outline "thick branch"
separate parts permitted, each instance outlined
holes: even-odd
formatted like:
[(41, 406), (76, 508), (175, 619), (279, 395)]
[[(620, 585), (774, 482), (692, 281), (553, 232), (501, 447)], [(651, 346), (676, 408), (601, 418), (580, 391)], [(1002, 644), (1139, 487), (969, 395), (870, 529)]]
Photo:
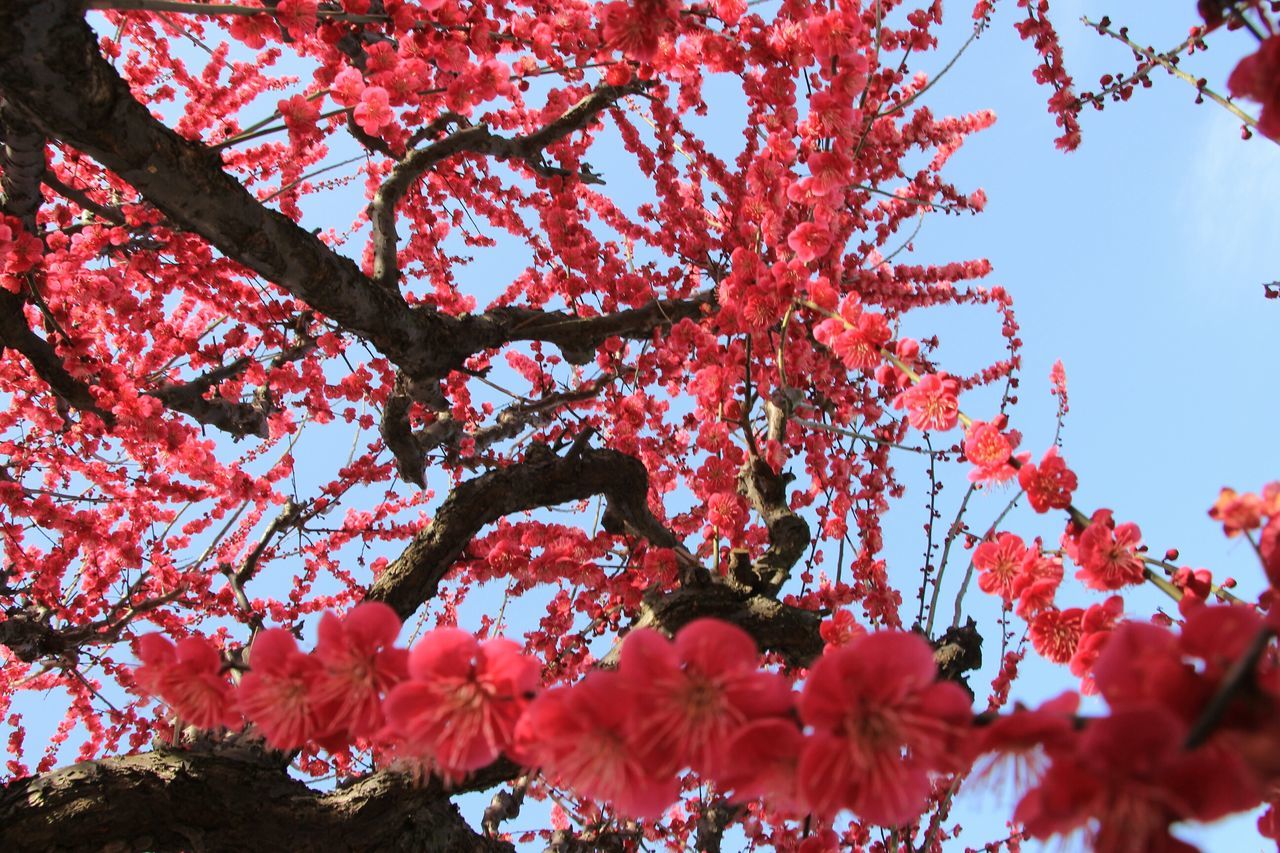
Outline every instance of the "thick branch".
[(809, 524), (790, 508), (786, 494), (785, 478), (776, 472), (762, 459), (753, 456), (744, 465), (739, 474), (739, 490), (750, 502), (766, 523), (769, 537), (769, 549), (751, 566), (758, 592), (775, 595), (789, 577), (790, 571), (811, 544)]
[(493, 327), (486, 335), (513, 341), (543, 341), (552, 343), (561, 349), (566, 360), (573, 364), (586, 364), (593, 359), (597, 348), (610, 337), (648, 339), (656, 329), (671, 326), (685, 319), (699, 319), (716, 309), (715, 290), (705, 290), (687, 299), (655, 300), (642, 307), (595, 317), (580, 317), (564, 312), (549, 312), (519, 307), (498, 308), (464, 321), (470, 327), (480, 328)]
[(156, 752), (78, 764), (44, 775), (14, 781), (0, 791), (0, 848), (12, 851), (117, 851), (389, 850), (511, 851), (510, 844), (481, 837), (467, 826), (445, 794), (414, 786), (402, 776), (382, 771), (331, 792), (320, 793), (289, 777), (277, 766), (247, 757), (193, 752)]
[(458, 485), (443, 502), (431, 524), (417, 534), (404, 553), (387, 567), (371, 586), (367, 599), (388, 602), (402, 618), (407, 618), (424, 602), (435, 596), (439, 584), (474, 537), (487, 525), (510, 514), (605, 495), (612, 511), (638, 530), (663, 529), (647, 507), (648, 475), (641, 461), (614, 450), (585, 449), (575, 455), (560, 457), (543, 448), (541, 452), (507, 468), (492, 471)]
[(74, 0), (8, 0), (0, 6), (0, 92), (39, 130), (90, 155), (131, 184), (174, 223), (205, 238), (227, 256), (282, 287), (374, 345), (413, 375), (444, 375), (460, 358), (440, 341), (452, 341), (458, 321), (433, 311), (412, 309), (396, 295), (373, 285), (351, 260), (339, 256), (316, 237), (286, 217), (260, 204), (235, 178), (225, 172), (217, 154), (200, 143), (183, 138), (151, 116), (97, 49), (96, 39)]

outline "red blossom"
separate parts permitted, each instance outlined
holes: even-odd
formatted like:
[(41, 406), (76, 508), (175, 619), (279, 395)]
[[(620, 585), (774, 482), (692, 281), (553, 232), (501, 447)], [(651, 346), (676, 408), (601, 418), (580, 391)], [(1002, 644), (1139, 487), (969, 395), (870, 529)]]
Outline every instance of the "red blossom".
[(963, 446), (966, 459), (975, 467), (967, 474), (971, 483), (1001, 483), (1010, 479), (1017, 473), (1011, 462), (1012, 452), (1020, 442), (1022, 436), (1016, 431), (1003, 432), (996, 424), (978, 421), (971, 424), (967, 430)]
[(891, 403), (895, 409), (907, 409), (909, 423), (917, 429), (946, 431), (955, 426), (959, 418), (958, 394), (959, 386), (955, 379), (941, 373), (922, 376), (919, 381), (897, 395)]
[(312, 691), (322, 667), (317, 659), (300, 651), (293, 635), (284, 629), (269, 629), (260, 633), (253, 642), (249, 657), (252, 670), (244, 675), (237, 691), (237, 700), (240, 711), (259, 728), (269, 745), (276, 749), (291, 750), (302, 746), (321, 733), (324, 726)]
[(673, 643), (651, 629), (639, 629), (629, 634), (622, 650), (619, 668), (636, 706), (634, 740), (654, 751), (652, 765), (673, 771), (684, 766), (715, 775), (730, 737), (749, 720), (786, 714), (792, 706), (790, 686), (779, 676), (757, 671), (757, 651), (754, 640), (742, 629), (716, 620), (701, 619), (681, 628)]
[(1016, 577), (1022, 572), (1028, 551), (1022, 539), (1013, 533), (1002, 533), (994, 540), (985, 541), (976, 548), (972, 559), (975, 568), (979, 569), (978, 584), (984, 593), (1000, 595), (1007, 606), (1011, 606), (1016, 596), (1014, 590)]
[(320, 620), (315, 656), (323, 667), (315, 680), (313, 694), (321, 709), (320, 714), (327, 734), (345, 739), (371, 736), (383, 725), (381, 699), (396, 684), (406, 677), (406, 651), (392, 647), (400, 628), (400, 620), (389, 606), (380, 602), (365, 602), (341, 617), (327, 612)]
[(367, 134), (376, 135), (386, 126), (393, 123), (395, 116), (390, 107), (388, 91), (380, 86), (371, 86), (364, 89), (361, 93), (359, 102), (354, 109), (354, 120)]
[(540, 767), (549, 778), (570, 786), (583, 796), (613, 803), (623, 813), (633, 817), (657, 818), (675, 801), (678, 788), (674, 774), (661, 772), (653, 763), (653, 753), (634, 740), (634, 706), (628, 700), (623, 676), (616, 672), (594, 672), (573, 687), (550, 690), (538, 697), (519, 720), (516, 732), (516, 757), (529, 767)]
[(205, 729), (237, 726), (241, 719), (235, 711), (231, 686), (222, 670), (222, 659), (218, 650), (209, 639), (197, 636), (180, 639), (176, 645), (161, 635), (152, 633), (138, 637), (134, 644), (135, 652), (142, 665), (136, 671), (137, 684), (145, 691), (162, 699), (171, 706), (184, 723)]
[(1075, 654), (1081, 638), (1083, 613), (1082, 608), (1069, 608), (1065, 610), (1050, 607), (1041, 611), (1031, 620), (1029, 628), (1033, 646), (1041, 656), (1054, 663), (1067, 663)]
[(795, 254), (796, 259), (803, 263), (808, 263), (822, 257), (830, 250), (832, 243), (832, 236), (828, 227), (815, 222), (804, 222), (791, 231), (787, 239), (787, 244)]
[(409, 678), (392, 689), (385, 704), (388, 725), (409, 755), (424, 758), (447, 775), (465, 774), (491, 763), (514, 742), (517, 722), (539, 685), (537, 663), (522, 655), (518, 644), (499, 638), (480, 643), (469, 632), (443, 627), (422, 637), (409, 656)]
[(1227, 86), (1232, 96), (1251, 99), (1262, 104), (1257, 127), (1261, 133), (1280, 142), (1280, 35), (1272, 35), (1263, 41), (1257, 51), (1241, 60), (1228, 78)]
[(1079, 536), (1075, 557), (1081, 568), (1075, 575), (1088, 587), (1097, 590), (1115, 590), (1142, 583), (1144, 578), (1144, 564), (1137, 551), (1142, 535), (1137, 525), (1130, 523), (1115, 525), (1110, 511), (1104, 509), (1095, 512), (1089, 525)]
[(1030, 504), (1036, 512), (1043, 513), (1053, 509), (1067, 509), (1071, 504), (1072, 495), (1077, 486), (1077, 477), (1066, 465), (1065, 461), (1058, 455), (1056, 447), (1050, 447), (1038, 465), (1024, 460), (1018, 472), (1019, 483), (1026, 492)]
[(969, 698), (957, 684), (937, 681), (932, 649), (921, 637), (905, 633), (885, 631), (863, 636), (848, 645), (827, 651), (811, 670), (798, 705), (803, 721), (814, 728), (800, 759), (800, 786), (811, 810), (827, 816), (847, 807), (871, 823), (896, 826), (919, 817), (929, 791), (929, 774), (950, 768), (957, 757), (955, 749), (970, 715)]

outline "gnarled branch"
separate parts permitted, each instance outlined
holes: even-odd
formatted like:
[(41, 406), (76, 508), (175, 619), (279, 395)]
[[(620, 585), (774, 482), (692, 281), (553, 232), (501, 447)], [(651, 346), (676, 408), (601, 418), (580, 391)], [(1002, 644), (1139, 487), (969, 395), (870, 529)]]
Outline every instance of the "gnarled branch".
[(514, 850), (508, 843), (482, 837), (467, 826), (444, 792), (416, 786), (402, 775), (383, 771), (323, 794), (288, 776), (278, 765), (247, 754), (164, 751), (80, 763), (45, 775), (15, 780), (0, 790), (0, 848), (12, 851), (123, 851), (364, 850), (444, 850), (483, 853)]

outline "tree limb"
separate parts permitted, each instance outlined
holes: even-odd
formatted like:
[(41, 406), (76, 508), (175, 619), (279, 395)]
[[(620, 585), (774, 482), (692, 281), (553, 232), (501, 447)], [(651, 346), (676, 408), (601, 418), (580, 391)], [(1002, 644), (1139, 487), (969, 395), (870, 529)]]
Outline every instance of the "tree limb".
[(377, 577), (366, 598), (388, 603), (405, 620), (436, 593), (439, 584), (475, 536), (487, 525), (514, 513), (605, 495), (612, 511), (638, 530), (665, 530), (647, 508), (648, 475), (641, 461), (620, 452), (606, 449), (585, 449), (575, 455), (560, 457), (543, 447), (541, 452), (507, 468), (491, 471), (456, 486), (439, 508), (432, 522), (416, 535), (405, 551)]
[(374, 286), (352, 261), (337, 254), (316, 237), (285, 216), (262, 205), (235, 178), (224, 171), (218, 154), (199, 142), (185, 139), (155, 119), (98, 51), (96, 37), (83, 18), (81, 5), (73, 0), (8, 0), (0, 6), (0, 92), (38, 130), (85, 152), (118, 174), (175, 224), (206, 239), (224, 255), (277, 284), (372, 344), (413, 375), (444, 375), (459, 359), (458, 353), (440, 343), (454, 340), (458, 320), (431, 310), (410, 308), (399, 296)]
[(444, 792), (416, 786), (400, 774), (381, 771), (329, 792), (319, 792), (288, 776), (280, 767), (247, 754), (159, 751), (78, 764), (40, 776), (14, 780), (0, 790), (0, 848), (13, 851), (134, 851), (357, 850), (513, 851), (509, 843), (484, 838), (468, 827)]

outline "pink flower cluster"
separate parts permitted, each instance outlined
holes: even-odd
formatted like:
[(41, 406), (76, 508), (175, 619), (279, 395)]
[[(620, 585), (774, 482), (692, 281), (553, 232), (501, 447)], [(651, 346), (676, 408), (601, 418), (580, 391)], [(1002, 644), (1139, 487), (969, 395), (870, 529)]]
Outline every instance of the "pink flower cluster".
[(872, 371), (884, 360), (881, 350), (888, 342), (892, 336), (885, 314), (865, 310), (857, 294), (851, 294), (840, 305), (840, 318), (828, 318), (817, 324), (813, 332), (815, 340), (832, 350), (849, 369)]
[(847, 644), (829, 649), (812, 668), (799, 695), (782, 674), (759, 669), (756, 644), (744, 630), (709, 618), (691, 622), (671, 640), (650, 629), (634, 629), (623, 645), (617, 670), (595, 670), (576, 683), (539, 693), (539, 665), (508, 639), (479, 640), (457, 628), (441, 628), (422, 636), (410, 651), (393, 646), (400, 622), (386, 605), (368, 602), (342, 616), (324, 615), (315, 651), (303, 653), (292, 634), (280, 629), (263, 631), (251, 646), (248, 671), (236, 687), (228, 680), (219, 652), (209, 640), (188, 637), (175, 645), (156, 634), (138, 638), (137, 685), (167, 702), (183, 721), (204, 728), (237, 727), (247, 719), (273, 748), (291, 750), (312, 742), (336, 752), (359, 741), (448, 777), (462, 777), (505, 754), (525, 766), (539, 768), (550, 779), (634, 817), (658, 818), (678, 799), (681, 774), (690, 769), (743, 799), (768, 797), (773, 808), (799, 816), (852, 810), (868, 821), (888, 825), (912, 821), (924, 810), (934, 775), (959, 771), (972, 715), (969, 697), (957, 684), (939, 681), (930, 645), (918, 635), (891, 631), (854, 635)]
[(23, 291), (18, 277), (32, 269), (41, 262), (43, 247), (40, 240), (25, 230), (19, 219), (4, 214), (0, 219), (0, 287), (16, 293)]
[(1234, 662), (1240, 660), (1265, 627), (1263, 618), (1246, 606), (1203, 607), (1188, 616), (1180, 636), (1152, 624), (1126, 623), (1118, 627), (1092, 667), (1097, 688), (1110, 707), (1110, 715), (1081, 724), (1074, 695), (1058, 698), (1033, 711), (1022, 710), (995, 722), (983, 733), (983, 748), (995, 755), (994, 764), (1010, 764), (1034, 785), (1017, 806), (1015, 817), (1036, 838), (1087, 832), (1092, 848), (1100, 852), (1138, 850), (1186, 851), (1195, 849), (1170, 837), (1170, 824), (1186, 820), (1208, 821), (1258, 805), (1276, 786), (1280, 752), (1280, 717), (1275, 716), (1279, 684), (1274, 665), (1265, 659), (1247, 694), (1230, 703), (1212, 727), (1204, 724), (1205, 716)]

